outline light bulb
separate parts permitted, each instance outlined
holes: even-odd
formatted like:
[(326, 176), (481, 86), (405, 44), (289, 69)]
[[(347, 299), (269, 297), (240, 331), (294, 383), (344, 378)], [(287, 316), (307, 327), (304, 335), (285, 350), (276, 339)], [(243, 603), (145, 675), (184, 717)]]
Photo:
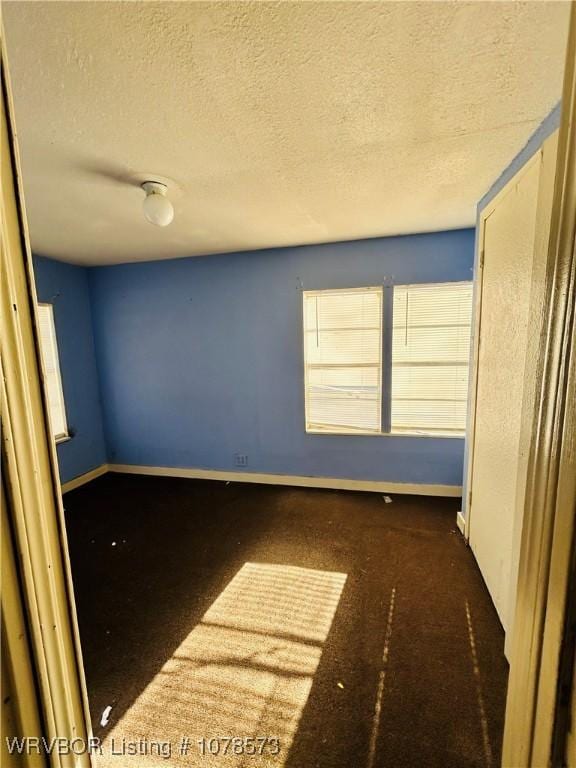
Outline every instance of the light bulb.
[(174, 209), (172, 204), (166, 196), (167, 189), (166, 185), (156, 182), (146, 182), (141, 185), (146, 193), (143, 203), (143, 209), (144, 215), (147, 221), (155, 225), (163, 227), (169, 225), (172, 221), (174, 217)]

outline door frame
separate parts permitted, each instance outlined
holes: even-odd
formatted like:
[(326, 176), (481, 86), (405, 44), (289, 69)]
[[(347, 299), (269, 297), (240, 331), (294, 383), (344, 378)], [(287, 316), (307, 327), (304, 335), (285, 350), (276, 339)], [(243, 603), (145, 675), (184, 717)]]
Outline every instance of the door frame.
[[(23, 613), (30, 641), (30, 666), (35, 678), (35, 691), (20, 685), (15, 693), (18, 707), (39, 710), (42, 733), (23, 733), (18, 736), (65, 740), (79, 751), (90, 746), (91, 727), (70, 568), (55, 444), (50, 435), (48, 404), (42, 382), (35, 285), (21, 182), (22, 176), (13, 118), (14, 112), (8, 75), (4, 33), (1, 29), (1, 195), (0, 199), (1, 249), (0, 311), (2, 428), (2, 467), (8, 517), (14, 540), (14, 558), (23, 594)], [(64, 747), (42, 755), (42, 762), (57, 768), (90, 768), (91, 760), (87, 751), (77, 755)], [(36, 702), (29, 700), (35, 692)], [(10, 673), (19, 674), (15, 667)]]
[(471, 436), (468, 442), (467, 486), (468, 508), (466, 538), (474, 546), (474, 532), (481, 516), (477, 509), (474, 487), (477, 448), (476, 435), (479, 377), (485, 270), (485, 241), (487, 224), (504, 200), (516, 194), (518, 187), (529, 172), (536, 171), (538, 175), (537, 181), (533, 247), (530, 267), (531, 277), (528, 289), (529, 309), (527, 331), (525, 374), (526, 385), (519, 407), (519, 452), (516, 476), (510, 480), (514, 487), (514, 503), (510, 513), (512, 517), (511, 562), (506, 599), (508, 606), (505, 619), (506, 625), (505, 655), (510, 660), (514, 625), (514, 602), (516, 597), (522, 527), (524, 512), (529, 450), (536, 416), (535, 410), (537, 383), (533, 368), (541, 344), (542, 334), (546, 326), (545, 313), (545, 278), (557, 157), (558, 132), (557, 128), (545, 139), (541, 145), (480, 213), (478, 242), (481, 247), (478, 263), (482, 262), (482, 274), (477, 286), (480, 297), (477, 320), (478, 325), (473, 342), (474, 348), (474, 366), (471, 401), (475, 404), (470, 416)]
[(476, 273), (473, 314), (474, 318), (473, 325), (470, 370), (469, 399), (469, 415), (467, 427), (467, 437), (468, 453), (465, 482), (466, 500), (466, 513), (464, 531), (465, 540), (469, 541), (473, 522), (473, 498), (472, 487), (474, 472), (474, 461), (479, 373), (480, 338), (482, 327), (482, 312), (486, 223), (503, 199), (512, 192), (524, 174), (529, 171), (534, 164), (543, 162), (543, 147), (540, 147), (526, 162), (520, 169), (489, 202), (479, 213), (477, 226), (478, 230), (477, 241), (477, 268)]
[(503, 765), (518, 768), (557, 765), (552, 749), (567, 735), (559, 733), (558, 707), (561, 700), (560, 660), (567, 641), (567, 599), (572, 571), (571, 555), (574, 541), (576, 501), (576, 266), (576, 14), (572, 3), (567, 50), (554, 193), (546, 267), (545, 322), (540, 341), (535, 412), (536, 416), (530, 451), (519, 568), (517, 596), (503, 746)]

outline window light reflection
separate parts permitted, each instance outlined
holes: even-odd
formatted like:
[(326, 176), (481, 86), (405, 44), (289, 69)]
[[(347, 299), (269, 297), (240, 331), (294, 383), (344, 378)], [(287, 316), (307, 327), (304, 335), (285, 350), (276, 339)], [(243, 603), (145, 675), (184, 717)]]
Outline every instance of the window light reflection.
[[(218, 766), (222, 768), (281, 766), (285, 763), (346, 581), (346, 574), (275, 564), (246, 563), (215, 601), (203, 617), (103, 741), (102, 754), (95, 761), (98, 768), (156, 768), (160, 766)], [(235, 754), (229, 749), (216, 755), (202, 754), (201, 740), (222, 737), (277, 737), (281, 748), (277, 755), (270, 754), (274, 748), (267, 744), (261, 755)], [(169, 758), (152, 747), (150, 754), (122, 755), (125, 745), (136, 743), (170, 743), (171, 751)], [(187, 755), (178, 754), (183, 737), (191, 738)]]

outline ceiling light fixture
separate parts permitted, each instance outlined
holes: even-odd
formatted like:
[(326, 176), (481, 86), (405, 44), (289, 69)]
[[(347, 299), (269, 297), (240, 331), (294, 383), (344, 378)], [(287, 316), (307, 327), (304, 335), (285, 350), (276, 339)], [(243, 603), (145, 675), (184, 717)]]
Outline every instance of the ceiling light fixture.
[(143, 204), (143, 209), (144, 215), (147, 221), (155, 225), (163, 227), (169, 225), (172, 221), (174, 217), (174, 208), (167, 196), (167, 186), (163, 183), (151, 181), (146, 181), (141, 185), (146, 194)]

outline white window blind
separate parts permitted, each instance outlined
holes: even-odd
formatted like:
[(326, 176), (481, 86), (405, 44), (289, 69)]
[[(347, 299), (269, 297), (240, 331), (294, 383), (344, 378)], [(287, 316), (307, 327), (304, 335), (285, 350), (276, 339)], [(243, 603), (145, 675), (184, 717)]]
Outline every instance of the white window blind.
[(372, 433), (381, 431), (382, 331), (382, 288), (369, 288), (310, 292), (304, 292), (305, 398), (307, 432), (350, 433)]
[(59, 439), (67, 436), (68, 432), (60, 371), (52, 304), (39, 304), (38, 309), (40, 340), (45, 382), (50, 415), (50, 421), (54, 438)]
[(394, 288), (393, 319), (391, 428), (393, 433), (431, 434), (461, 436), (465, 435), (472, 305), (472, 283), (453, 283), (448, 284), (399, 286)]

